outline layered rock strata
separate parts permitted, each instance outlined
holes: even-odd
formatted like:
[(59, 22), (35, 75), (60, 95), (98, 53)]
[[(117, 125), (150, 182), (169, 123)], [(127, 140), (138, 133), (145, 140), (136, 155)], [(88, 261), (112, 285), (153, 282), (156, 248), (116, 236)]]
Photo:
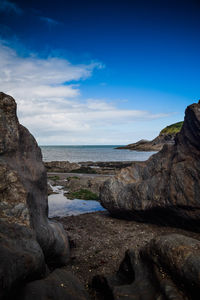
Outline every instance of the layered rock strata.
[(149, 220), (153, 221), (158, 220), (163, 223), (171, 223), (180, 226), (190, 226), (194, 229), (199, 230), (200, 218), (200, 129), (200, 103), (190, 105), (186, 110), (184, 123), (180, 132), (176, 136), (174, 145), (165, 145), (161, 151), (151, 157), (148, 161), (142, 162), (135, 162), (129, 167), (121, 170), (118, 175), (105, 182), (101, 190), (101, 203), (111, 214), (123, 217), (133, 218), (141, 220)]

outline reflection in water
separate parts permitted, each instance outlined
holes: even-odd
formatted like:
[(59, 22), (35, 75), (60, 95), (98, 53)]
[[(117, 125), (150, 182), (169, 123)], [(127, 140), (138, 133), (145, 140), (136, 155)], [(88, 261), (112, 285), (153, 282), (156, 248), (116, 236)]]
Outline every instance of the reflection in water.
[(105, 210), (100, 204), (98, 201), (87, 200), (81, 200), (77, 199), (71, 200), (67, 199), (64, 195), (64, 190), (63, 192), (62, 186), (51, 186), (53, 189), (53, 191), (59, 193), (57, 194), (53, 194), (48, 197), (49, 213), (49, 218), (56, 217), (61, 217), (73, 215), (77, 215), (90, 212), (101, 211)]

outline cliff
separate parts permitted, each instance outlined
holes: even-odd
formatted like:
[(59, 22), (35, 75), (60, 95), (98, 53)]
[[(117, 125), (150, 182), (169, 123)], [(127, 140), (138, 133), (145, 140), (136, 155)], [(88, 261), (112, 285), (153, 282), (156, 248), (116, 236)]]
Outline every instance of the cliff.
[(175, 137), (178, 132), (180, 131), (183, 124), (183, 122), (179, 122), (177, 123), (176, 123), (166, 127), (162, 130), (161, 131), (157, 137), (151, 141), (145, 140), (141, 140), (135, 143), (129, 144), (129, 145), (116, 148), (117, 149), (126, 149), (140, 151), (160, 151), (166, 143), (167, 144), (174, 144)]

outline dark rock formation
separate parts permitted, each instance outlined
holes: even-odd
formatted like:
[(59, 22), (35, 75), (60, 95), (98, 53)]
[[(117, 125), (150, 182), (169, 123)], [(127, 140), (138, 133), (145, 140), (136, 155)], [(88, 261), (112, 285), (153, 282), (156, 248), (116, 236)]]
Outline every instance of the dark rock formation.
[(71, 163), (67, 161), (54, 161), (50, 162), (44, 162), (46, 168), (49, 173), (57, 172), (62, 173), (92, 174), (116, 174), (120, 169), (131, 165), (132, 162), (128, 161), (120, 162), (93, 162), (91, 161), (75, 163)]
[(164, 128), (156, 138), (151, 141), (145, 140), (141, 140), (135, 143), (130, 144), (126, 146), (118, 147), (115, 149), (126, 149), (140, 151), (160, 151), (166, 143), (167, 144), (174, 144), (175, 142), (175, 138), (176, 134), (180, 131), (183, 122), (179, 122), (174, 124), (173, 124)]
[[(25, 127), (19, 124), (16, 114), (16, 104), (13, 98), (3, 93), (0, 93), (0, 213), (1, 231), (0, 248), (2, 252), (0, 267), (0, 281), (4, 283), (0, 286), (0, 295), (13, 286), (23, 278), (23, 282), (29, 278), (35, 277), (34, 274), (44, 269), (44, 259), (47, 264), (57, 266), (66, 264), (69, 258), (69, 246), (67, 237), (62, 227), (62, 225), (56, 222), (50, 222), (47, 217), (48, 215), (47, 186), (46, 171), (42, 161), (41, 151), (34, 138)], [(5, 281), (5, 273), (7, 277)], [(16, 263), (12, 264), (13, 260)]]
[(101, 190), (101, 204), (113, 214), (118, 216), (135, 218), (141, 220), (145, 220), (150, 219), (154, 221), (158, 220), (164, 223), (170, 223), (180, 226), (192, 226), (193, 230), (196, 223), (196, 230), (199, 230), (200, 218), (200, 151), (200, 103), (191, 105), (186, 110), (184, 123), (180, 132), (176, 136), (174, 145), (165, 145), (161, 151), (154, 155), (147, 162), (134, 162), (131, 167), (122, 169), (120, 173), (106, 182)]
[[(19, 286), (23, 284), (28, 280), (32, 280), (43, 277), (46, 271), (44, 256), (41, 248), (35, 239), (35, 235), (32, 230), (24, 226), (2, 222), (0, 222), (0, 283), (1, 281), (0, 290), (0, 300), (11, 293), (15, 295), (15, 290)], [(15, 297), (10, 296), (10, 299), (15, 299)]]
[(200, 283), (199, 279), (200, 273), (200, 241), (185, 236), (174, 234), (154, 238), (149, 244), (139, 251), (128, 250), (125, 255), (125, 257), (120, 266), (119, 270), (115, 276), (96, 276), (93, 280), (93, 286), (104, 299), (114, 299), (120, 300), (124, 299), (131, 300), (168, 300), (174, 299), (179, 300), (191, 299), (195, 300), (199, 299), (200, 287)]
[(47, 299), (56, 300), (85, 300), (89, 298), (83, 287), (77, 279), (70, 273), (63, 269), (55, 269), (49, 276), (44, 279), (34, 281), (26, 285), (20, 296), (20, 300), (49, 300)]
[(64, 173), (62, 172), (68, 173), (72, 171), (76, 170), (80, 168), (80, 165), (76, 163), (71, 163), (68, 161), (53, 161), (49, 162), (44, 162), (44, 164), (47, 170), (47, 172), (59, 172)]

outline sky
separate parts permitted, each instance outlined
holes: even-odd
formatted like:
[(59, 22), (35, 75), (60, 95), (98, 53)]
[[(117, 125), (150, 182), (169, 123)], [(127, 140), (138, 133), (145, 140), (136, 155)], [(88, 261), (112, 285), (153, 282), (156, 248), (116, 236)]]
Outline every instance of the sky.
[(200, 79), (199, 75), (200, 65), (200, 1), (190, 0), (185, 1), (173, 0), (77, 0), (69, 1), (59, 0), (55, 1), (23, 0), (0, 0), (0, 91), (12, 95), (16, 100), (19, 120), (33, 134), (40, 145), (123, 145), (143, 139), (151, 139), (156, 137), (162, 128), (173, 123), (183, 120), (185, 108), (200, 99)]

